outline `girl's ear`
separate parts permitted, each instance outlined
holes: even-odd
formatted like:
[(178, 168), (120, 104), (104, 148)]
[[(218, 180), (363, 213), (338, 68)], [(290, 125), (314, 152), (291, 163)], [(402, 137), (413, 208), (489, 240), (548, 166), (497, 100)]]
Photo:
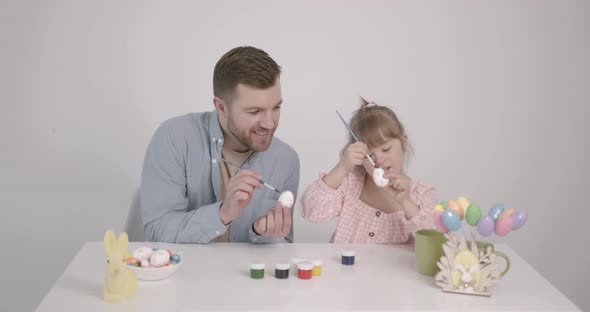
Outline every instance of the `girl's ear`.
[(402, 149), (405, 152), (408, 146), (408, 136), (405, 134), (404, 134), (401, 139)]
[(116, 237), (114, 232), (110, 229), (105, 232), (104, 239), (104, 245), (106, 254), (109, 255), (113, 253), (116, 249)]

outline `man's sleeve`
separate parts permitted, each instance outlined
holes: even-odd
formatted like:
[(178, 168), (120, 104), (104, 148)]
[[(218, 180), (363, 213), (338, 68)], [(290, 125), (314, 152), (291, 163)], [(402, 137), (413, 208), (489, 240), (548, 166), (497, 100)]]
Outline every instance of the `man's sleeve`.
[(178, 243), (206, 243), (225, 232), (226, 228), (220, 220), (219, 215), (220, 202), (200, 207), (188, 212), (188, 201), (186, 183), (186, 141), (182, 139), (175, 139), (170, 126), (165, 122), (159, 128), (154, 135), (147, 149), (144, 161), (141, 180), (141, 204), (145, 236), (147, 241), (154, 241)]

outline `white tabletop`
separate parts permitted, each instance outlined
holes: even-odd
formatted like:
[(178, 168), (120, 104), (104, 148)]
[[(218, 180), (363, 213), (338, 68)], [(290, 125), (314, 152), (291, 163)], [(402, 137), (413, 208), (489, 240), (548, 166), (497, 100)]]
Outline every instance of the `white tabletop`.
[[(140, 281), (135, 298), (123, 303), (107, 303), (102, 300), (105, 257), (102, 243), (86, 243), (40, 304), (37, 311), (141, 311), (266, 310), (469, 310), (563, 310), (580, 311), (577, 307), (513, 251), (505, 245), (497, 245), (496, 249), (509, 255), (512, 265), (509, 273), (497, 284), (490, 297), (484, 297), (444, 293), (435, 285), (432, 277), (423, 276), (416, 272), (415, 256), (411, 245), (389, 245), (359, 244), (353, 245), (296, 243), (259, 245), (234, 243), (223, 243), (203, 245), (149, 243), (130, 243), (129, 251), (142, 246), (164, 248), (183, 253), (183, 264), (174, 275), (165, 280), (153, 282)], [(300, 280), (291, 272), (289, 279), (282, 280), (274, 278), (274, 263), (287, 262), (296, 257), (323, 260), (322, 275), (309, 280)], [(265, 279), (257, 280), (249, 278), (249, 265), (258, 262), (266, 263)], [(354, 249), (356, 253), (356, 265), (343, 267), (340, 262), (341, 250)]]

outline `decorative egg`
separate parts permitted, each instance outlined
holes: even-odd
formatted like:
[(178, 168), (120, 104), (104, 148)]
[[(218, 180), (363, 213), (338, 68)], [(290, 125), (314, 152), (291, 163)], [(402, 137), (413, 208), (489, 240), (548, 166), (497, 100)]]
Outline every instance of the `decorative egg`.
[(453, 200), (449, 200), (447, 209), (452, 211), (459, 216), (459, 217), (462, 221), (464, 218), (464, 210), (459, 204), (459, 203)]
[(180, 261), (180, 256), (177, 254), (173, 254), (171, 258), (171, 262), (174, 264), (178, 264)]
[(513, 219), (513, 230), (516, 230), (522, 227), (526, 222), (528, 218), (528, 215), (526, 211), (519, 211), (515, 213), (510, 217)]
[(461, 196), (457, 198), (456, 201), (463, 209), (466, 214), (466, 212), (470, 204), (470, 202), (465, 197)]
[(443, 233), (447, 233), (449, 230), (445, 227), (443, 222), (442, 217), (443, 212), (441, 211), (435, 211), (433, 215), (433, 220), (435, 225), (438, 230), (439, 231)]
[(133, 266), (137, 266), (135, 267), (139, 266), (139, 261), (137, 259), (131, 258), (126, 258), (125, 261), (128, 265)]
[(504, 212), (505, 208), (503, 204), (497, 204), (493, 207), (492, 207), (488, 213), (489, 216), (495, 221), (499, 218), (502, 213)]
[(154, 251), (150, 260), (150, 263), (154, 266), (159, 267), (164, 266), (170, 262), (170, 255), (167, 250), (160, 249), (155, 251)]
[(149, 267), (150, 265), (150, 261), (147, 259), (145, 259), (141, 261), (141, 267)]
[(294, 194), (290, 191), (286, 191), (282, 193), (281, 193), (278, 199), (278, 200), (282, 206), (287, 208), (291, 208), (294, 203)]
[(494, 220), (491, 216), (487, 215), (485, 215), (480, 218), (477, 224), (477, 230), (479, 234), (485, 237), (489, 236), (490, 234), (494, 232), (495, 221)]
[(496, 222), (495, 227), (495, 231), (496, 235), (501, 237), (506, 235), (512, 230), (513, 226), (513, 219), (509, 216), (505, 216), (507, 217), (500, 217)]
[(449, 230), (454, 231), (458, 230), (461, 226), (461, 220), (459, 216), (454, 212), (449, 209), (446, 209), (442, 214), (442, 221), (444, 226)]
[(384, 187), (388, 185), (389, 183), (389, 179), (383, 177), (384, 173), (384, 170), (381, 168), (375, 168), (373, 171), (372, 177), (373, 179), (375, 184), (379, 187)]
[(481, 211), (480, 207), (476, 204), (471, 203), (468, 207), (466, 211), (466, 214), (465, 219), (467, 223), (473, 226), (476, 226), (481, 216)]
[(133, 258), (137, 259), (140, 262), (147, 259), (148, 260), (150, 259), (154, 251), (153, 252), (152, 248), (146, 247), (142, 247), (137, 249), (133, 252)]
[(512, 208), (510, 208), (505, 210), (500, 214), (499, 219), (504, 217), (508, 217), (512, 216), (513, 212), (514, 214), (514, 209)]

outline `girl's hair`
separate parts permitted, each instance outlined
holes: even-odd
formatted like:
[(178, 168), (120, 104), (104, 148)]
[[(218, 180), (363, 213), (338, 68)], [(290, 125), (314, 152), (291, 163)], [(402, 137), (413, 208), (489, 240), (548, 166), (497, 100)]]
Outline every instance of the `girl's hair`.
[[(369, 148), (374, 148), (383, 144), (392, 139), (398, 139), (401, 141), (405, 134), (404, 128), (394, 112), (389, 107), (377, 105), (373, 102), (369, 102), (361, 97), (361, 108), (355, 112), (350, 122), (350, 127), (360, 141), (368, 145)], [(349, 134), (349, 144), (356, 142), (353, 137)], [(406, 146), (402, 145), (405, 151)]]

